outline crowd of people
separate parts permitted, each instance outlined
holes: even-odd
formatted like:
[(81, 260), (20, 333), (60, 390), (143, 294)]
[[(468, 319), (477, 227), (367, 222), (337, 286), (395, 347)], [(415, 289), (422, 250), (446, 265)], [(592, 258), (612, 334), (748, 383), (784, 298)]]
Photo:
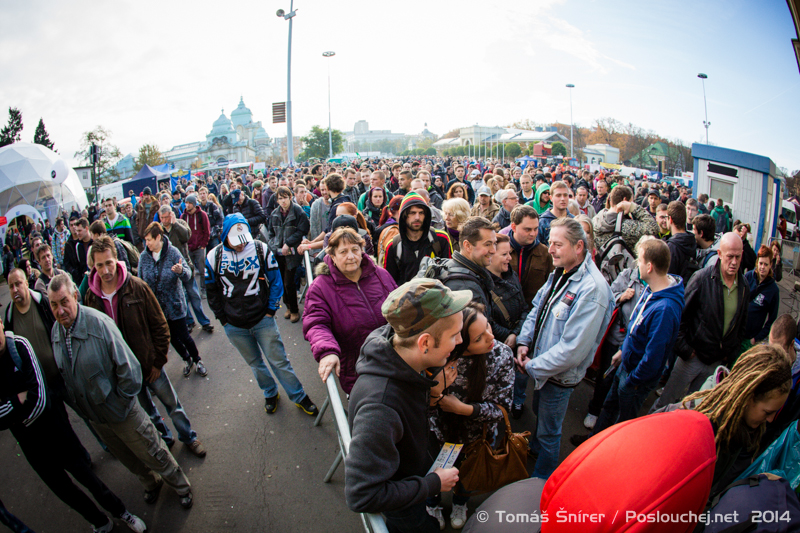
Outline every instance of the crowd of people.
[[(456, 530), (466, 525), (470, 494), (459, 481), (460, 456), (453, 467), (429, 470), (443, 443), (466, 444), (502, 436), (504, 413), (519, 421), (527, 407), (536, 415), (529, 442), (533, 477), (548, 479), (559, 465), (563, 424), (573, 391), (589, 373), (594, 389), (583, 424), (591, 433), (569, 438), (576, 446), (613, 425), (639, 416), (649, 397), (657, 395), (650, 412), (693, 408), (708, 416), (717, 434), (719, 460), (713, 489), (721, 490), (750, 464), (738, 456), (754, 457), (797, 417), (794, 341), (797, 325), (790, 315), (779, 316), (780, 244), (752, 249), (749, 225), (735, 220), (724, 201), (692, 196), (686, 187), (639, 184), (634, 178), (606, 172), (437, 158), (432, 160), (374, 160), (340, 165), (320, 163), (256, 174), (228, 172), (182, 180), (175, 189), (106, 200), (58, 217), (53, 226), (23, 225), (7, 234), (4, 264), (12, 300), (5, 313), (4, 352), (21, 354), (0, 360), (9, 372), (0, 373), (2, 429), (11, 429), (32, 466), (52, 491), (100, 531), (110, 531), (114, 524), (65, 474), (69, 471), (110, 515), (139, 532), (146, 528), (91, 471), (88, 455), (70, 426), (65, 403), (86, 421), (96, 438), (141, 480), (145, 502), (154, 503), (166, 482), (187, 509), (194, 502), (190, 482), (170, 452), (175, 440), (152, 399), (159, 398), (182, 444), (198, 458), (207, 455), (164, 369), (170, 344), (183, 361), (185, 378), (210, 374), (191, 335), (196, 320), (208, 335), (215, 331), (201, 304), (204, 298), (232, 345), (252, 369), (269, 415), (277, 412), (280, 396), (277, 381), (291, 401), (308, 416), (318, 413), (287, 357), (275, 316), (283, 304), (285, 321), (300, 322), (323, 381), (335, 374), (348, 397), (352, 444), (345, 461), (346, 501), (353, 511), (383, 513), (390, 531), (437, 531), (446, 527), (441, 492), (453, 491), (450, 524)], [(56, 423), (68, 450), (58, 457), (47, 453), (39, 435)], [(616, 269), (609, 268), (607, 249), (615, 243), (631, 256)], [(743, 376), (769, 383), (753, 392), (733, 383)], [(307, 288), (303, 253), (310, 253), (314, 281)], [(747, 401), (735, 414), (710, 404)], [(306, 290), (303, 308), (298, 291)]]

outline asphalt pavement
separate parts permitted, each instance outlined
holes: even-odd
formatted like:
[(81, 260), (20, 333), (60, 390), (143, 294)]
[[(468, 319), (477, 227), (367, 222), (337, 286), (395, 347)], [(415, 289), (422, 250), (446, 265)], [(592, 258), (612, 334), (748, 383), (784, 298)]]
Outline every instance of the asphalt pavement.
[[(91, 455), (97, 475), (127, 504), (129, 510), (146, 521), (150, 532), (218, 533), (227, 531), (248, 532), (355, 532), (363, 530), (359, 516), (346, 507), (344, 496), (344, 466), (340, 466), (329, 484), (322, 481), (337, 453), (338, 445), (333, 414), (329, 408), (320, 427), (312, 427), (314, 419), (293, 405), (282, 390), (279, 408), (273, 416), (265, 414), (262, 395), (248, 366), (227, 339), (222, 327), (208, 312), (216, 331), (210, 335), (196, 327), (192, 334), (209, 373), (206, 379), (194, 374), (184, 379), (182, 361), (170, 347), (170, 360), (165, 368), (199, 437), (209, 453), (204, 460), (194, 456), (178, 441), (171, 450), (193, 485), (194, 507), (188, 511), (180, 507), (177, 495), (165, 486), (156, 504), (150, 506), (143, 501), (143, 490), (137, 479), (110, 454), (103, 451), (82, 420), (69, 409), (73, 427)], [(9, 430), (0, 433), (0, 500), (37, 533), (90, 531), (89, 523), (50, 492), (30, 467)], [(307, 342), (303, 339), (301, 323), (283, 319), (283, 307), (276, 316), (289, 359), (311, 399), (321, 408), (326, 395)], [(574, 390), (564, 424), (561, 452), (562, 460), (575, 448), (568, 443), (569, 435), (586, 432), (581, 424), (593, 389), (585, 381)], [(520, 420), (512, 421), (514, 431), (533, 430), (534, 418), (530, 411), (531, 379), (528, 406)], [(0, 301), (4, 310), (10, 300), (6, 283), (0, 284)], [(470, 514), (487, 497), (482, 496), (470, 499)], [(449, 497), (445, 495), (445, 516), (449, 518)], [(52, 442), (53, 453), (59, 453), (59, 442)], [(128, 531), (124, 525), (118, 525), (115, 531)]]

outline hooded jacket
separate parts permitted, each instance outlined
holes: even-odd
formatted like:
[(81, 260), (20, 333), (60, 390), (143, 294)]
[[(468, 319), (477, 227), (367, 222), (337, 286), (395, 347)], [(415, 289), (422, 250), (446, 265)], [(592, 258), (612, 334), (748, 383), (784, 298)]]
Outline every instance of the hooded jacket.
[(759, 283), (758, 278), (755, 271), (749, 271), (744, 276), (750, 291), (746, 325), (744, 333), (744, 339), (755, 339), (757, 343), (768, 338), (771, 326), (778, 316), (780, 301), (780, 289), (772, 276), (768, 276), (763, 282)]
[[(167, 319), (172, 321), (185, 318), (187, 310), (187, 304), (186, 297), (182, 282), (190, 280), (192, 275), (192, 269), (174, 246), (162, 234), (162, 248), (157, 262), (154, 258), (152, 252), (146, 247), (141, 255), (138, 270), (139, 277), (146, 282), (155, 295)], [(172, 271), (172, 267), (178, 263), (182, 264), (182, 271), (179, 275)]]
[(529, 306), (539, 289), (544, 285), (549, 275), (554, 270), (552, 257), (545, 246), (539, 242), (538, 235), (534, 243), (523, 247), (515, 239), (510, 226), (499, 232), (510, 236), (511, 252), (512, 261), (509, 265), (518, 278), (522, 289), (525, 302)]
[(350, 280), (336, 268), (331, 257), (326, 255), (323, 262), (316, 268), (316, 277), (307, 291), (302, 322), (304, 336), (311, 346), (312, 354), (317, 361), (330, 354), (338, 355), (341, 364), (340, 381), (343, 390), (349, 394), (357, 378), (355, 369), (360, 349), (364, 341), (373, 330), (387, 323), (381, 311), (381, 306), (391, 291), (397, 287), (393, 279), (384, 269), (380, 269), (367, 254), (363, 252), (361, 263), (361, 277), (357, 283)]
[(505, 208), (500, 208), (497, 214), (492, 220), (493, 223), (497, 225), (499, 229), (503, 229), (510, 226), (511, 221), (510, 214)]
[(265, 244), (260, 241), (250, 241), (240, 253), (229, 247), (227, 239), (229, 231), (237, 224), (245, 224), (252, 235), (252, 231), (245, 218), (239, 213), (225, 217), (222, 235), (222, 242), (208, 253), (206, 258), (205, 281), (209, 305), (218, 320), (224, 325), (228, 323), (237, 328), (250, 329), (260, 322), (265, 316), (274, 316), (283, 292), (283, 286), (277, 262)]
[(359, 377), (351, 392), (348, 419), (352, 438), (349, 452), (345, 459), (345, 495), (348, 506), (352, 511), (373, 513), (402, 510), (440, 492), (441, 484), (438, 475), (427, 472), (433, 463), (428, 444), (429, 427), (427, 417), (430, 389), (438, 383), (414, 370), (401, 358), (392, 345), (393, 329), (388, 324), (370, 333), (363, 345), (355, 368)]
[[(529, 355), (531, 359), (526, 366), (526, 371), (535, 381), (535, 389), (539, 389), (549, 380), (562, 387), (575, 387), (583, 378), (604, 336), (614, 308), (613, 296), (607, 283), (593, 261), (591, 255), (587, 253), (586, 258), (550, 298), (545, 309), (541, 308), (546, 297), (552, 293), (556, 273), (562, 274), (560, 268), (550, 274), (547, 282), (538, 292), (517, 341), (517, 345), (530, 347)], [(532, 346), (537, 318), (543, 312), (547, 314), (543, 317), (536, 343)]]
[(95, 268), (91, 272), (89, 278), (89, 288), (85, 297), (85, 305), (104, 313), (114, 320), (128, 345), (140, 363), (144, 379), (148, 378), (153, 368), (161, 369), (167, 363), (170, 338), (170, 333), (166, 318), (157, 299), (148, 285), (142, 280), (128, 273), (123, 263), (117, 263), (118, 282), (117, 291), (111, 302), (103, 297), (101, 280)]
[(387, 196), (384, 190), (378, 187), (373, 187), (368, 192), (368, 196), (370, 199), (374, 190), (380, 190), (384, 192), (384, 200), (380, 206), (374, 206), (371, 201), (365, 202), (365, 206), (362, 211), (365, 217), (369, 220), (371, 220), (378, 226), (382, 214), (382, 210), (387, 204)]
[[(409, 193), (400, 205), (398, 226), (400, 238), (398, 243), (395, 238), (387, 244), (384, 253), (384, 267), (399, 286), (413, 278), (417, 273), (423, 256), (450, 258), (452, 254), (452, 248), (449, 237), (445, 232), (431, 227), (431, 209), (418, 193)], [(417, 241), (408, 240), (406, 222), (407, 214), (411, 207), (421, 207), (425, 216), (421, 229), (422, 237)], [(399, 262), (398, 254), (397, 245), (401, 245)]]
[(668, 273), (681, 276), (688, 260), (696, 256), (697, 243), (693, 233), (685, 232), (673, 234), (667, 242), (671, 258)]
[(727, 214), (724, 209), (724, 206), (716, 206), (711, 213), (712, 218), (715, 220), (716, 226), (716, 233), (725, 233), (727, 230), (728, 222), (728, 218)]
[(685, 360), (690, 359), (693, 351), (705, 365), (712, 365), (738, 352), (744, 336), (749, 298), (749, 288), (742, 274), (737, 274), (737, 288), (738, 304), (730, 329), (726, 330), (728, 325), (724, 323), (723, 281), (721, 277), (721, 263), (719, 262), (696, 272), (690, 279), (685, 288), (685, 304), (679, 332), (674, 347), (675, 353)]
[(541, 195), (545, 192), (550, 192), (550, 184), (544, 183), (537, 188), (534, 200), (525, 204), (534, 208), (539, 215), (541, 215), (551, 207), (552, 207), (552, 202), (548, 201), (545, 205), (541, 205)]
[(489, 205), (484, 209), (480, 202), (480, 196), (470, 210), (470, 216), (481, 216), (491, 221), (493, 220), (500, 210), (500, 206), (490, 198)]
[(208, 216), (200, 206), (196, 204), (194, 213), (190, 214), (187, 209), (180, 218), (185, 221), (191, 230), (191, 235), (187, 243), (188, 251), (192, 252), (198, 249), (205, 249), (209, 241), (211, 235), (210, 228), (210, 222)]
[(633, 309), (626, 337), (622, 346), (622, 364), (629, 375), (629, 382), (634, 385), (646, 385), (658, 380), (671, 353), (679, 329), (684, 302), (684, 287), (680, 276), (669, 275), (670, 285), (664, 289), (653, 293), (648, 286), (641, 294)]

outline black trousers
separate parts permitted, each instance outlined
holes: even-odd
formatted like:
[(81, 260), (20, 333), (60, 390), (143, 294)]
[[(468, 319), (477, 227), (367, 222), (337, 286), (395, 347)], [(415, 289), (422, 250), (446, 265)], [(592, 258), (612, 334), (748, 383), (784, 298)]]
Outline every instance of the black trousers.
[(168, 325), (170, 332), (170, 343), (179, 355), (185, 361), (200, 362), (199, 352), (193, 339), (189, 333), (185, 318), (181, 318), (177, 320), (168, 320)]
[(589, 405), (588, 412), (595, 416), (599, 416), (602, 410), (603, 404), (614, 380), (614, 373), (612, 372), (607, 378), (603, 379), (603, 376), (610, 366), (611, 360), (620, 347), (610, 342), (605, 341), (601, 350), (601, 358), (597, 376), (595, 382), (594, 393)]
[(295, 275), (297, 268), (289, 269), (287, 267), (286, 257), (282, 256), (276, 256), (276, 257), (280, 270), (284, 287), (283, 300), (290, 312), (295, 314), (299, 313), (297, 290), (295, 282)]
[(108, 523), (108, 518), (82, 490), (75, 485), (69, 474), (89, 491), (97, 502), (114, 517), (119, 517), (127, 510), (123, 503), (93, 472), (82, 445), (70, 426), (65, 425), (61, 416), (48, 408), (32, 426), (14, 431), (23, 452), (30, 465), (43, 481), (57, 497), (80, 514), (97, 529)]

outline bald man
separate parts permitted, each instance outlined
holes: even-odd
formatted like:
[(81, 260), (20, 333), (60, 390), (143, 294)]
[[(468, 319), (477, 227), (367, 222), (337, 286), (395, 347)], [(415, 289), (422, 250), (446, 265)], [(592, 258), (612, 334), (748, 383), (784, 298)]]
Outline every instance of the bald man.
[(719, 249), (719, 262), (695, 273), (688, 282), (685, 293), (685, 306), (673, 354), (677, 355), (672, 371), (661, 396), (652, 407), (651, 412), (678, 401), (686, 395), (698, 390), (719, 364), (726, 364), (730, 369), (739, 354), (746, 322), (750, 288), (739, 271), (743, 250), (742, 239), (732, 231), (721, 238)]

